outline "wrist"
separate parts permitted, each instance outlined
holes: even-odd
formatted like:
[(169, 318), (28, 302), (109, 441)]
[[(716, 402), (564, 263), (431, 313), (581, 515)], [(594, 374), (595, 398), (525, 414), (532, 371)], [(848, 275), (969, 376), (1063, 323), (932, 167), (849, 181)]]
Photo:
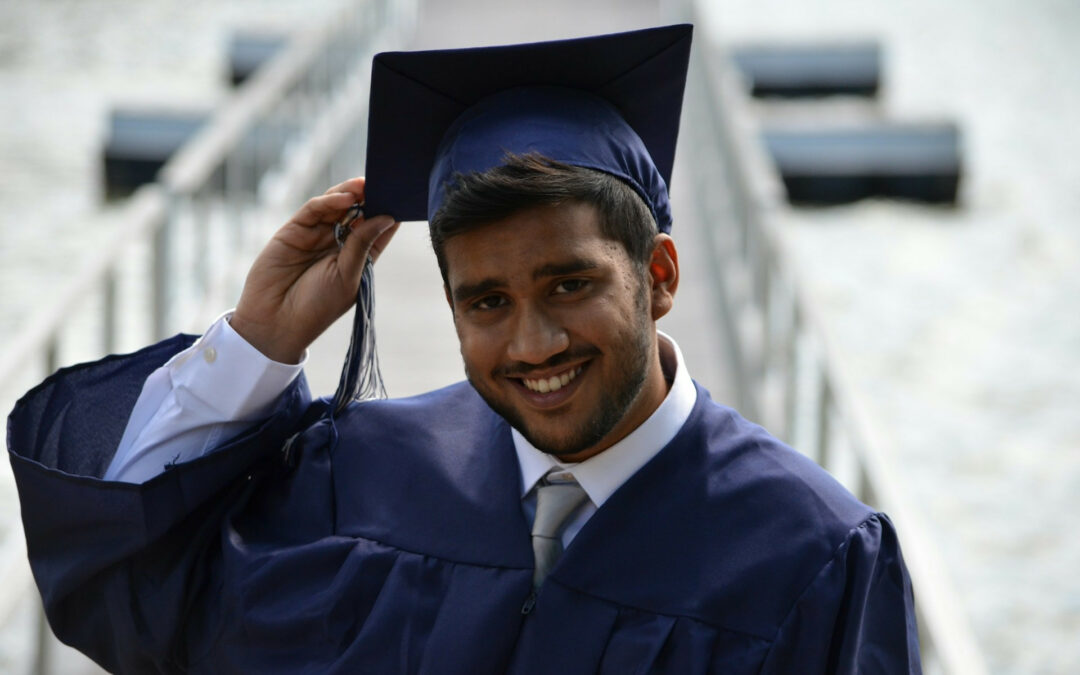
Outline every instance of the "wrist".
[(267, 358), (278, 363), (294, 365), (302, 361), (307, 346), (295, 344), (288, 334), (282, 334), (271, 326), (246, 318), (238, 309), (228, 320), (231, 327), (238, 335)]

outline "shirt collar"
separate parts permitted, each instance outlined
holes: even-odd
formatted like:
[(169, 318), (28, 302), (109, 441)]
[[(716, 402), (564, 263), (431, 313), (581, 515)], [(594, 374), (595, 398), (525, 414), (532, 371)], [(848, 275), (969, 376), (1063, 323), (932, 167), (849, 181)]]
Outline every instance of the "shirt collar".
[(526, 496), (546, 473), (554, 468), (562, 468), (571, 473), (587, 494), (593, 504), (599, 507), (627, 480), (674, 438), (689, 416), (696, 401), (697, 393), (678, 346), (668, 335), (658, 331), (658, 341), (662, 367), (666, 376), (674, 375), (670, 389), (659, 407), (640, 425), (624, 438), (607, 449), (584, 461), (574, 464), (559, 463), (554, 457), (537, 449), (516, 430), (512, 428), (512, 435), (522, 477), (522, 497)]

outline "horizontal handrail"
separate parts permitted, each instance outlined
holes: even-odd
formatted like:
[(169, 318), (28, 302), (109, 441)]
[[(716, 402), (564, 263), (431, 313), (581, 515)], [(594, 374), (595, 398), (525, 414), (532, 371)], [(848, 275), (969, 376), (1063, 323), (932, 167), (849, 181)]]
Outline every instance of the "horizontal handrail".
[(287, 47), (256, 71), (213, 118), (212, 122), (201, 129), (171, 157), (159, 174), (158, 181), (176, 193), (194, 193), (207, 183), (230, 152), (241, 144), (257, 122), (279, 104), (287, 91), (296, 86), (309, 72), (331, 38), (335, 21), (314, 27), (290, 41)]
[[(6, 402), (13, 383), (36, 364), (48, 374), (62, 364), (60, 345), (76, 324), (72, 317), (92, 300), (101, 298), (101, 352), (114, 352), (123, 320), (146, 322), (146, 308), (117, 303), (118, 285), (133, 246), (150, 246), (149, 265), (153, 288), (150, 294), (151, 337), (158, 337), (178, 327), (170, 312), (179, 279), (174, 272), (184, 259), (172, 240), (179, 225), (192, 221), (195, 241), (189, 244), (196, 269), (204, 272), (203, 292), (219, 290), (235, 266), (231, 265), (212, 282), (204, 260), (214, 238), (207, 221), (210, 208), (227, 214), (227, 227), (235, 234), (231, 244), (244, 244), (246, 215), (272, 213), (276, 209), (295, 206), (302, 195), (309, 193), (315, 178), (331, 173), (327, 165), (339, 166), (345, 153), (355, 158), (363, 139), (346, 139), (345, 134), (362, 135), (367, 100), (357, 92), (364, 84), (370, 55), (411, 28), (411, 6), (409, 0), (353, 0), (302, 33), (257, 71), (163, 167), (156, 183), (140, 187), (123, 207), (117, 228), (91, 253), (51, 303), (40, 308), (0, 353), (0, 397)], [(15, 570), (0, 597), (0, 624), (26, 595), (29, 577), (19, 520), (13, 517), (0, 542), (0, 570)], [(243, 247), (228, 249), (233, 258), (248, 257), (253, 251)], [(40, 644), (36, 656), (39, 671), (47, 659)], [(266, 178), (276, 172), (275, 191), (266, 189)], [(186, 288), (199, 285), (185, 279)]]
[[(732, 187), (736, 225), (740, 230), (742, 244), (716, 264), (720, 267), (739, 266), (747, 287), (745, 301), (754, 306), (762, 329), (755, 334), (766, 345), (754, 356), (748, 345), (737, 345), (732, 352), (739, 360), (730, 364), (745, 384), (743, 405), (755, 416), (765, 416), (765, 383), (775, 351), (786, 352), (788, 427), (785, 431), (790, 436), (796, 374), (795, 352), (800, 334), (813, 337), (820, 382), (816, 402), (818, 461), (825, 464), (832, 449), (830, 419), (835, 419), (858, 465), (853, 490), (860, 499), (889, 514), (896, 521), (906, 563), (916, 589), (916, 607), (924, 657), (950, 675), (985, 675), (987, 669), (962, 605), (923, 523), (895, 471), (887, 443), (871, 421), (858, 396), (844, 359), (839, 354), (818, 305), (799, 280), (806, 279), (774, 217), (784, 204), (783, 184), (768, 160), (755, 125), (747, 109), (745, 88), (723, 53), (705, 40), (698, 40), (695, 62), (708, 98), (706, 105), (721, 146), (715, 149), (724, 159), (725, 175)], [(781, 291), (786, 294), (790, 319), (782, 351), (774, 344), (773, 297)], [(738, 299), (726, 298), (728, 316), (736, 316)], [(732, 336), (739, 340), (739, 331), (732, 331)], [(721, 295), (733, 293), (729, 287)]]
[[(39, 361), (46, 346), (55, 341), (76, 307), (98, 290), (110, 275), (117, 273), (124, 247), (132, 242), (149, 239), (166, 224), (170, 195), (192, 196), (202, 191), (229, 157), (243, 142), (260, 117), (266, 115), (285, 95), (288, 90), (298, 84), (320, 56), (319, 50), (331, 41), (332, 31), (341, 30), (340, 13), (300, 35), (252, 77), (212, 118), (202, 129), (171, 158), (161, 170), (158, 183), (142, 186), (129, 200), (123, 211), (122, 224), (110, 237), (108, 244), (97, 248), (89, 259), (63, 288), (55, 301), (39, 310), (13, 339), (0, 356), (0, 383), (8, 382), (29, 363)], [(341, 11), (357, 11), (354, 6)]]
[(54, 340), (81, 302), (94, 292), (99, 284), (115, 269), (118, 252), (129, 243), (149, 237), (164, 220), (166, 211), (166, 195), (158, 184), (148, 184), (138, 188), (124, 212), (121, 225), (111, 234), (106, 243), (95, 249), (71, 281), (63, 288), (54, 302), (41, 308), (0, 354), (0, 384), (14, 380), (15, 375), (41, 356), (43, 347)]

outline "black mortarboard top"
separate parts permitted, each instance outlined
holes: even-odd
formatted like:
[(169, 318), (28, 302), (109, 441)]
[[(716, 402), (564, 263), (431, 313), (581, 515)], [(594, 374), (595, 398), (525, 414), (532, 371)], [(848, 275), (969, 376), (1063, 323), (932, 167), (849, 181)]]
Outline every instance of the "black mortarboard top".
[(507, 152), (518, 154), (535, 152), (568, 164), (602, 170), (622, 178), (646, 200), (662, 231), (669, 231), (671, 220), (667, 191), (673, 163), (692, 32), (691, 25), (677, 25), (587, 38), (483, 48), (381, 53), (373, 59), (367, 158), (366, 214), (389, 214), (399, 220), (426, 220), (441, 202), (443, 188), (456, 172), (483, 171), (501, 163)]

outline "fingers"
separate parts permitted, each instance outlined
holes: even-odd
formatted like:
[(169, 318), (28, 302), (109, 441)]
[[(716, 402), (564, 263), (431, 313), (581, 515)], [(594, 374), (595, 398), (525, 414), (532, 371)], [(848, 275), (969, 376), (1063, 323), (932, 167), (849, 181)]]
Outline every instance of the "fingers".
[(379, 234), (373, 243), (368, 254), (376, 262), (381, 254), (389, 244), (390, 241), (401, 225), (401, 221), (394, 222), (392, 226)]
[(308, 227), (320, 224), (335, 223), (345, 216), (347, 209), (356, 203), (364, 203), (364, 196), (365, 178), (357, 177), (345, 181), (330, 188), (321, 196), (309, 199), (293, 217), (291, 222)]
[(352, 288), (359, 284), (364, 264), (369, 254), (375, 260), (386, 247), (400, 223), (396, 223), (390, 216), (377, 216), (370, 219), (357, 219), (353, 224), (351, 234), (346, 238), (345, 243), (338, 255), (338, 264), (344, 281)]
[(309, 227), (322, 224), (331, 224), (343, 217), (351, 206), (357, 201), (354, 194), (350, 192), (334, 192), (310, 199), (292, 216), (291, 222), (302, 226)]
[(328, 189), (324, 194), (327, 195), (334, 193), (342, 193), (347, 192), (356, 196), (358, 202), (364, 201), (364, 192), (365, 178), (358, 177), (347, 180)]

